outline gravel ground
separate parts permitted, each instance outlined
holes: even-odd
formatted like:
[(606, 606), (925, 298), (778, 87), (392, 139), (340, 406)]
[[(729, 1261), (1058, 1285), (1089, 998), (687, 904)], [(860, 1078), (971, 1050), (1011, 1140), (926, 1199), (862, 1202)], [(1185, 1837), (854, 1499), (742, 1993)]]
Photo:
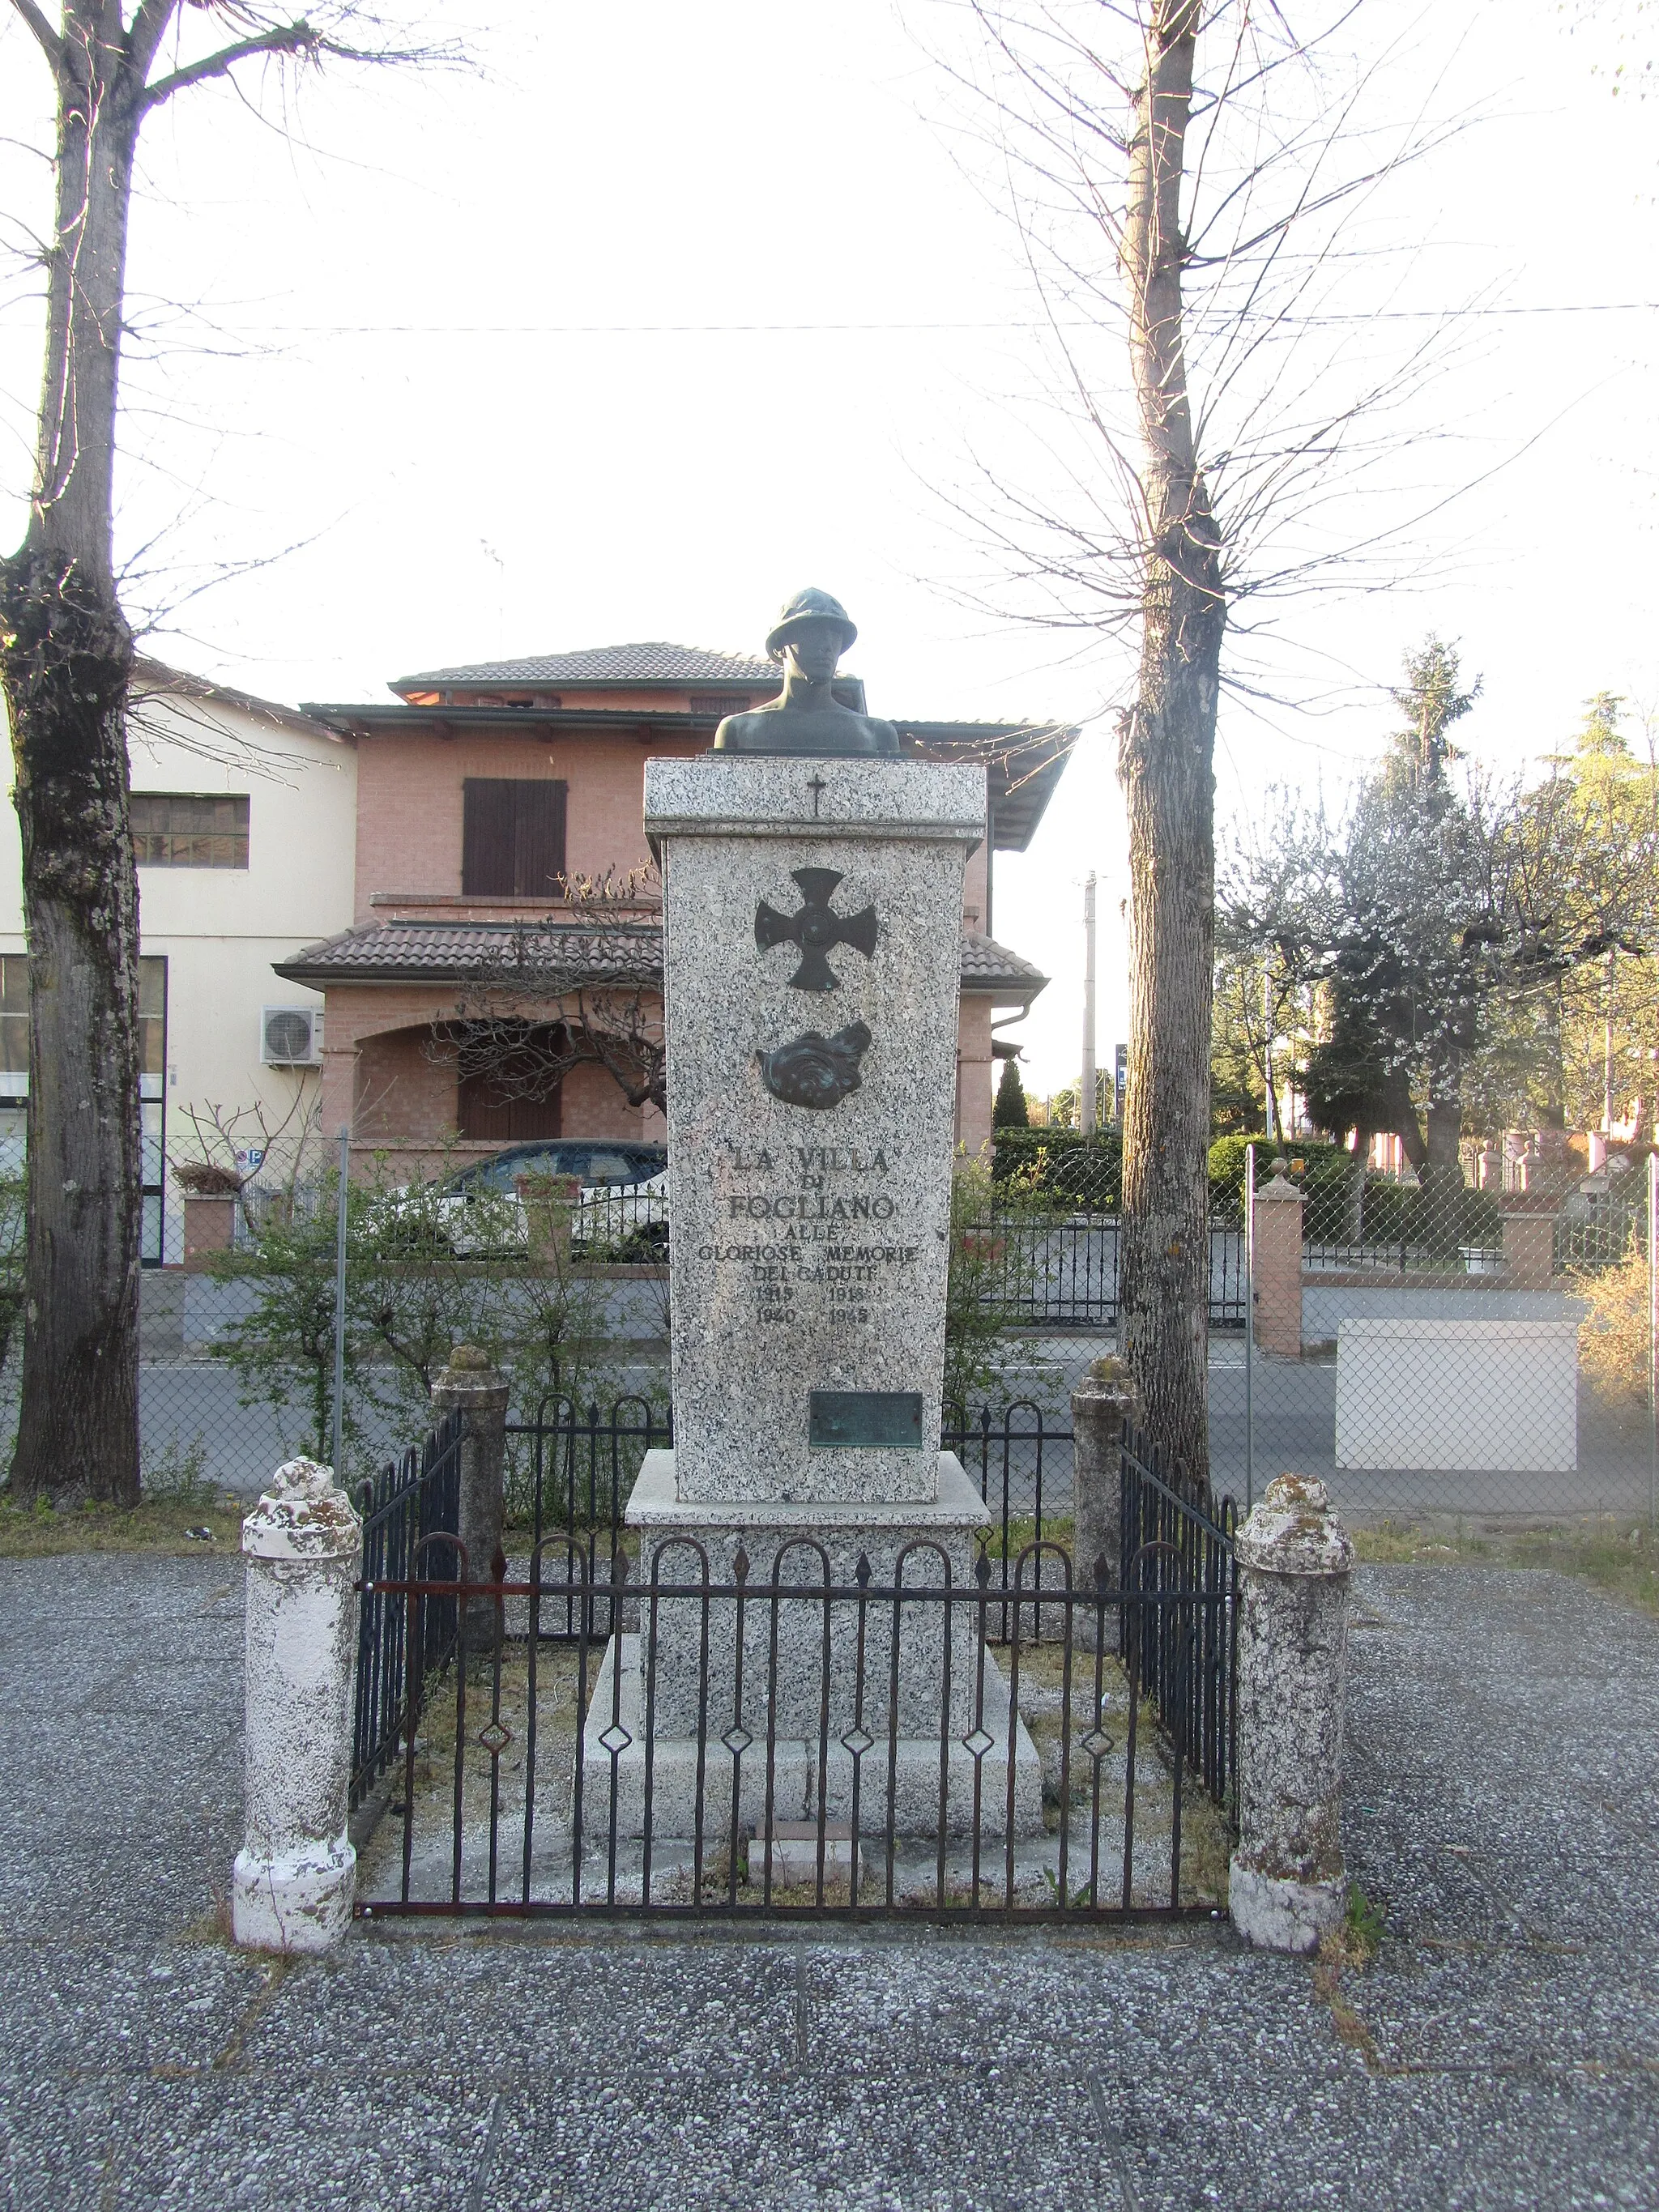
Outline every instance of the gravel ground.
[(1659, 1726), (1659, 1631), (1562, 1577), (1490, 1570), (1366, 1569), (1359, 1583), (1348, 1832), (1351, 1867), (1389, 1926), (1377, 1964), (1322, 1985), (1307, 1965), (1243, 1953), (1223, 1928), (1164, 1936), (978, 1938), (878, 1932), (807, 1942), (536, 1932), (356, 1936), (333, 1959), (281, 1972), (227, 1950), (212, 1909), (236, 1842), (240, 1606), (233, 1568), (217, 1561), (100, 1557), (4, 1563), (0, 1621), (0, 2192), (15, 2208), (411, 2206), (497, 2212), (534, 2207), (1095, 2208), (1534, 2208), (1659, 2205), (1659, 1824), (1652, 1766)]

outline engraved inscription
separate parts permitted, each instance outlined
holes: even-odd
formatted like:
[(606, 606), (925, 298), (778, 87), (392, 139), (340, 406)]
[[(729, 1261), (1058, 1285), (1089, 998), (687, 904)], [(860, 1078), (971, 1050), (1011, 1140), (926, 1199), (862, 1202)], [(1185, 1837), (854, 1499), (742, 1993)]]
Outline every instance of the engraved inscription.
[(718, 1176), (717, 1220), (729, 1239), (699, 1246), (697, 1260), (714, 1267), (724, 1304), (746, 1307), (763, 1330), (798, 1325), (817, 1340), (854, 1345), (873, 1332), (890, 1335), (894, 1308), (912, 1292), (921, 1254), (900, 1146), (884, 1141), (872, 1146), (796, 1146), (785, 1148), (728, 1143)]

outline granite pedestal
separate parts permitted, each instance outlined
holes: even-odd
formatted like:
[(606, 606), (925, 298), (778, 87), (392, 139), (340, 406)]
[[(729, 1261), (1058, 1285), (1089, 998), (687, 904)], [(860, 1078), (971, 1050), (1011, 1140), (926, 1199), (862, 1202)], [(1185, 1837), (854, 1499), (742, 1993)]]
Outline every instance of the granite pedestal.
[[(588, 1823), (601, 1820), (614, 1788), (622, 1833), (641, 1832), (649, 1772), (653, 1832), (687, 1834), (701, 1788), (705, 1820), (764, 1819), (781, 1820), (849, 1818), (856, 1775), (861, 1827), (884, 1821), (890, 1797), (899, 1833), (926, 1834), (969, 1824), (976, 1767), (986, 1832), (1006, 1826), (1012, 1759), (1016, 1829), (1041, 1826), (1039, 1762), (980, 1634), (974, 1568), (986, 1510), (956, 1460), (940, 1450), (964, 860), (986, 830), (984, 770), (890, 758), (757, 757), (727, 753), (646, 763), (646, 826), (663, 868), (675, 1449), (648, 1455), (626, 1513), (641, 1538), (639, 1635), (613, 1638), (587, 1718), (583, 1755)], [(894, 1601), (812, 1598), (808, 1585), (853, 1591), (862, 1559), (872, 1587), (951, 1588), (963, 1601), (898, 1607), (896, 1705), (893, 1681)], [(650, 1598), (650, 1583), (735, 1583), (740, 1552), (747, 1567), (740, 1637), (738, 1599)]]

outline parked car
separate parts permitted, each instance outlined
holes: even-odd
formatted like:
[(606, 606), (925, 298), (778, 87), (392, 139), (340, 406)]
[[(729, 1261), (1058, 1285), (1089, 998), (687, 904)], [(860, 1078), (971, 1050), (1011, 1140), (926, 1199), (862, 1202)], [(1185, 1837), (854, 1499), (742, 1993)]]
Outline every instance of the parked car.
[(632, 1186), (649, 1181), (666, 1170), (668, 1155), (665, 1146), (628, 1140), (559, 1139), (528, 1142), (507, 1147), (488, 1159), (473, 1163), (451, 1175), (445, 1188), (463, 1196), (483, 1189), (513, 1196), (516, 1177), (526, 1175), (575, 1176), (586, 1189)]
[(667, 1244), (667, 1158), (665, 1146), (629, 1140), (560, 1139), (520, 1144), (455, 1171), (434, 1191), (436, 1222), (426, 1198), (414, 1203), (408, 1194), (390, 1202), (401, 1218), (422, 1215), (452, 1251), (462, 1255), (498, 1251), (525, 1241), (528, 1227), (515, 1188), (520, 1176), (573, 1176), (581, 1188), (570, 1226), (572, 1246), (618, 1248), (632, 1259), (659, 1259)]

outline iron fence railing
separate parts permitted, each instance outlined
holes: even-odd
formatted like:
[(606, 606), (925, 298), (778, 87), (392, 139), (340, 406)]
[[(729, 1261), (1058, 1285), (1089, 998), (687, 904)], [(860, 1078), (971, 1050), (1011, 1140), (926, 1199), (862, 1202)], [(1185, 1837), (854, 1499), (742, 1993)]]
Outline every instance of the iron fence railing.
[[(994, 1216), (970, 1225), (964, 1233), (977, 1241), (985, 1275), (983, 1297), (1013, 1327), (1104, 1331), (1118, 1325), (1121, 1224), (1117, 1215), (1079, 1212), (1058, 1219)], [(1242, 1328), (1247, 1305), (1243, 1227), (1233, 1208), (1214, 1212), (1210, 1225), (1209, 1324), (1214, 1328)]]
[[(562, 1614), (551, 1596), (539, 1620), (542, 1637), (568, 1638), (576, 1634), (577, 1588), (584, 1582), (596, 1590), (625, 1579), (629, 1569), (623, 1530), (626, 1502), (647, 1450), (672, 1446), (672, 1411), (658, 1409), (643, 1396), (629, 1395), (617, 1398), (606, 1410), (594, 1401), (585, 1408), (564, 1397), (543, 1399), (531, 1419), (507, 1423), (508, 1449), (513, 1463), (507, 1498), (509, 1522), (527, 1533), (532, 1555), (542, 1559), (544, 1581), (560, 1571), (570, 1591)], [(596, 1595), (593, 1601), (605, 1609), (612, 1599)]]
[(994, 1410), (983, 1406), (975, 1415), (959, 1407), (946, 1407), (940, 1449), (956, 1453), (994, 1516), (989, 1541), (1000, 1559), (1009, 1559), (1028, 1541), (1040, 1542), (1059, 1533), (1055, 1520), (1071, 1511), (1071, 1430), (1049, 1425), (1036, 1401), (1018, 1401)]
[(1309, 1241), (1303, 1247), (1303, 1266), (1308, 1272), (1374, 1274), (1391, 1279), (1405, 1275), (1431, 1274), (1457, 1278), (1468, 1275), (1497, 1275), (1504, 1267), (1502, 1244), (1434, 1243), (1402, 1237), (1385, 1243), (1373, 1240), (1358, 1242)]
[[(453, 1579), (459, 1424), (453, 1416), (368, 1496), (354, 1804), (403, 1749), (400, 1867), (367, 1878), (368, 1913), (634, 1911), (1072, 1917), (1209, 1908), (1235, 1802), (1237, 1597), (1233, 1503), (1176, 1487), (1145, 1437), (1126, 1431), (1121, 1462), (1121, 1557), (1075, 1569), (1067, 1543), (1070, 1486), (1043, 1463), (1050, 1448), (1072, 1443), (1030, 1402), (946, 1420), (942, 1443), (963, 1456), (993, 1517), (969, 1559), (933, 1541), (909, 1545), (881, 1576), (861, 1557), (851, 1581), (836, 1580), (821, 1545), (802, 1539), (754, 1565), (739, 1547), (724, 1580), (689, 1539), (657, 1545), (630, 1572), (622, 1516), (639, 1459), (672, 1431), (644, 1400), (619, 1399), (607, 1413), (553, 1401), (510, 1431), (527, 1456), (520, 1478), (535, 1531), (522, 1575), (477, 1585)], [(468, 1663), (464, 1592), (495, 1601), (496, 1632)]]
[(1231, 1805), (1236, 1787), (1237, 1585), (1236, 1502), (1229, 1496), (1218, 1498), (1206, 1485), (1196, 1495), (1174, 1486), (1165, 1475), (1157, 1448), (1133, 1427), (1125, 1427), (1121, 1449), (1121, 1550), (1117, 1575), (1123, 1589), (1157, 1595), (1169, 1604), (1157, 1617), (1160, 1633), (1125, 1658), (1158, 1711), (1164, 1726), (1218, 1801)]
[(1556, 1218), (1553, 1236), (1553, 1263), (1556, 1272), (1600, 1272), (1621, 1266), (1647, 1254), (1647, 1193), (1638, 1182), (1638, 1188), (1630, 1193), (1617, 1188), (1606, 1193), (1576, 1194)]
[(360, 1610), (351, 1792), (352, 1807), (359, 1805), (387, 1767), (409, 1716), (408, 1686), (411, 1650), (425, 1672), (441, 1667), (453, 1653), (458, 1629), (453, 1596), (434, 1594), (413, 1608), (388, 1602), (380, 1593), (385, 1582), (455, 1567), (453, 1553), (433, 1559), (429, 1540), (458, 1534), (463, 1417), (457, 1412), (447, 1414), (423, 1440), (359, 1486), (357, 1502), (363, 1522), (363, 1594)]
[[(550, 1650), (538, 1624), (550, 1592), (534, 1555), (526, 1577), (485, 1585), (404, 1578), (376, 1593), (408, 1607), (416, 1666), (410, 1689), (398, 1834), (360, 1874), (360, 1915), (1071, 1920), (1214, 1912), (1223, 1903), (1230, 1827), (1176, 1729), (1153, 1753), (1152, 1653), (1177, 1711), (1188, 1706), (1185, 1672), (1229, 1640), (1225, 1595), (1200, 1589), (1077, 1588), (1058, 1548), (1047, 1587), (1035, 1593), (1036, 1547), (1026, 1547), (996, 1587), (988, 1557), (963, 1581), (940, 1543), (911, 1543), (879, 1578), (863, 1557), (851, 1582), (835, 1581), (822, 1547), (798, 1539), (756, 1566), (738, 1550), (729, 1578), (714, 1578), (702, 1547), (678, 1537), (654, 1548), (635, 1594), (636, 1626), (607, 1632), (611, 1589), (588, 1583), (575, 1559), (578, 1632), (573, 1651)], [(465, 1620), (453, 1664), (439, 1674), (420, 1664), (419, 1610), (437, 1597), (493, 1600), (496, 1631), (469, 1660)], [(992, 1626), (1000, 1599), (1009, 1600), (1010, 1638), (994, 1655)], [(572, 1595), (562, 1581), (550, 1593), (561, 1608)]]

